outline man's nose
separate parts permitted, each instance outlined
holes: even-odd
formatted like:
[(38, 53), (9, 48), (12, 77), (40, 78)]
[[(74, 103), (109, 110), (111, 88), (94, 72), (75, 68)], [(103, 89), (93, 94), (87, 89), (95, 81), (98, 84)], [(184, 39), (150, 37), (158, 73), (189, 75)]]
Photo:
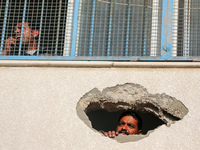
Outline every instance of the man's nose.
[(21, 30), (17, 28), (14, 32), (15, 33), (20, 33)]
[(122, 129), (127, 130), (127, 125), (125, 124), (122, 128)]

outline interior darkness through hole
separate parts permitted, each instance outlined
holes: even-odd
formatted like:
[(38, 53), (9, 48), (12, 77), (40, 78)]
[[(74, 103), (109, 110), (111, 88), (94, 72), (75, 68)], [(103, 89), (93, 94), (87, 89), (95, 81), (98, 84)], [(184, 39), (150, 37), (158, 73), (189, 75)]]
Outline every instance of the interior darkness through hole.
[[(92, 111), (88, 113), (87, 112), (87, 117), (88, 115), (90, 122), (91, 120), (92, 127), (98, 131), (100, 130), (107, 131), (116, 130), (117, 125), (118, 123), (118, 119), (122, 112), (124, 112), (125, 111), (112, 112), (108, 112), (105, 110), (100, 110), (96, 111)], [(148, 131), (153, 130), (164, 123), (163, 121), (156, 117), (152, 114), (151, 113), (137, 112), (142, 118), (143, 123), (142, 128), (142, 134), (146, 134)]]

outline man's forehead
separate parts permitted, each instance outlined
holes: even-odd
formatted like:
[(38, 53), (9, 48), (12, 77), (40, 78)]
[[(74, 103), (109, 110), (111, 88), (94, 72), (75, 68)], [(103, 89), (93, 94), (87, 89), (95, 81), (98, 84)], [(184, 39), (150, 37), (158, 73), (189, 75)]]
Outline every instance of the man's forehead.
[(133, 116), (123, 116), (120, 120), (120, 122), (123, 121), (130, 123), (137, 124), (138, 123), (138, 119), (137, 121)]
[[(16, 28), (22, 27), (22, 23), (18, 23), (15, 27)], [(24, 27), (28, 27), (30, 25), (26, 22), (24, 22)]]

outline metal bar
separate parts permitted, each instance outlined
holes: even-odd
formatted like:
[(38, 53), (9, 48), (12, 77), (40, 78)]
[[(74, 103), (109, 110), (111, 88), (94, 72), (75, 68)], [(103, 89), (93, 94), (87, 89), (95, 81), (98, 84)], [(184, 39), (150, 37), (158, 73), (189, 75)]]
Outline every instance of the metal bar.
[(189, 56), (189, 28), (190, 24), (189, 26), (190, 20), (190, 15), (189, 17), (190, 13), (190, 0), (188, 0), (188, 6), (187, 11), (188, 9), (187, 16), (187, 45), (186, 52), (186, 56)]
[(130, 17), (130, 0), (129, 0), (128, 7), (128, 17), (127, 26), (126, 39), (126, 45), (125, 56), (129, 55), (128, 54), (128, 50), (129, 46), (128, 48), (129, 44), (129, 31)]
[(89, 57), (90, 56), (92, 56), (92, 52), (93, 40), (93, 36), (94, 32), (93, 34), (94, 30), (94, 26), (95, 14), (96, 0), (93, 0), (93, 8), (92, 19), (91, 32), (90, 45)]
[(151, 30), (151, 41), (150, 56), (158, 56), (160, 49), (158, 46), (159, 45), (159, 41), (157, 41), (161, 38), (159, 38), (160, 34), (160, 30), (161, 28), (159, 22), (160, 24), (161, 19), (159, 20), (160, 15), (161, 17), (160, 12), (161, 14), (160, 9), (161, 9), (159, 3), (160, 0), (153, 0), (152, 3), (153, 1), (152, 7), (153, 5), (152, 10), (152, 16), (151, 27), (152, 25)]
[(161, 40), (161, 50), (168, 50), (166, 51), (171, 52), (172, 50), (172, 26), (173, 24), (172, 19), (173, 13), (173, 9), (174, 5), (173, 7), (174, 0), (167, 0), (169, 1), (163, 0), (163, 4), (162, 7), (163, 5), (162, 18), (162, 23)]
[(58, 20), (57, 29), (56, 42), (55, 55), (57, 54), (58, 46), (58, 39), (59, 35), (60, 23), (61, 9), (62, 4), (62, 0), (60, 0), (59, 7), (59, 11)]
[(145, 19), (144, 17), (145, 21), (144, 20), (145, 24), (144, 31), (145, 29), (144, 34), (144, 45), (143, 56), (147, 55), (146, 54), (146, 43), (147, 33), (147, 29), (148, 15), (148, 0), (146, 0), (145, 7)]
[(9, 0), (7, 0), (6, 3), (5, 15), (4, 16), (4, 21), (2, 35), (1, 44), (0, 57), (2, 55), (3, 47), (5, 34), (5, 30), (6, 26), (7, 16), (8, 10)]
[(39, 35), (37, 49), (37, 57), (39, 54), (40, 45), (41, 37), (41, 33), (42, 27), (43, 17), (44, 5), (45, 1), (44, 3), (45, 0), (43, 0), (42, 5), (41, 16), (40, 20), (40, 24)]
[(76, 51), (76, 47), (77, 35), (78, 21), (79, 6), (80, 0), (76, 0), (75, 2), (74, 15), (73, 26), (72, 41), (71, 52), (71, 56), (75, 56)]
[[(128, 61), (135, 62), (133, 61), (154, 62), (152, 61), (164, 62), (162, 61), (166, 62), (166, 59), (162, 59), (159, 57), (153, 57), (143, 56), (145, 57), (137, 56), (129, 56), (125, 57), (117, 56), (101, 56), (97, 57), (89, 56), (80, 56), (76, 57), (66, 56), (58, 56), (54, 57), (44, 56), (39, 56), (41, 57), (35, 56), (2, 56), (1, 55), (0, 60), (52, 60), (73, 61), (82, 61), (80, 60), (87, 61), (122, 61)], [(188, 57), (180, 56), (182, 57), (174, 57), (171, 59), (167, 61), (171, 62), (181, 62), (194, 61), (194, 60), (198, 61), (200, 60), (200, 56), (196, 56)]]
[(108, 39), (108, 43), (107, 56), (111, 55), (110, 54), (110, 50), (111, 36), (111, 32), (112, 28), (111, 30), (112, 26), (112, 18), (113, 4), (113, 0), (111, 0), (110, 13), (109, 27), (109, 32)]
[[(178, 39), (178, 34), (176, 33), (178, 33), (177, 29), (178, 25), (178, 20), (177, 22), (178, 18), (178, 8), (179, 10), (178, 6), (179, 2), (180, 1), (174, 0), (173, 7), (173, 31), (172, 38), (173, 36), (172, 42), (172, 46), (173, 44), (172, 49), (172, 56), (175, 56), (173, 57), (177, 56), (177, 47), (178, 43), (177, 45), (178, 41), (177, 43)], [(161, 47), (161, 50), (164, 50), (164, 47)], [(162, 45), (164, 44), (162, 43), (161, 43)]]
[(22, 24), (21, 31), (20, 40), (19, 51), (18, 56), (22, 55), (21, 54), (22, 40), (23, 36), (24, 24), (25, 20), (26, 8), (27, 0), (25, 0), (24, 7), (23, 15)]
[(70, 54), (71, 47), (72, 35), (72, 31), (73, 19), (74, 9), (73, 11), (74, 5), (74, 0), (68, 0), (67, 9), (67, 16), (66, 23), (65, 32), (65, 36), (64, 49), (63, 56), (69, 56)]

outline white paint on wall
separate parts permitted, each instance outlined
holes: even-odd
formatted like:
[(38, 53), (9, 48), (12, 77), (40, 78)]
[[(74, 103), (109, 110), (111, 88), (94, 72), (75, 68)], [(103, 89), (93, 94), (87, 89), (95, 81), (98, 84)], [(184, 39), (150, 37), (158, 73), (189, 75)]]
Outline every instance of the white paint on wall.
[[(75, 150), (80, 149), (84, 150), (93, 149), (98, 150), (123, 149), (154, 150), (156, 149), (169, 150), (185, 149), (190, 150), (199, 149), (200, 143), (200, 130), (199, 126), (200, 122), (199, 112), (200, 112), (199, 102), (200, 96), (199, 92), (200, 82), (199, 78), (200, 72), (200, 68), (141, 68), (81, 68), (29, 67), (0, 67), (0, 123), (0, 149), (35, 149), (39, 150), (50, 149), (71, 149)], [(76, 105), (80, 98), (88, 91), (96, 87), (101, 90), (107, 87), (125, 83), (137, 83), (147, 88), (150, 93), (165, 93), (174, 97), (182, 101), (189, 110), (188, 114), (182, 120), (177, 122), (169, 127), (163, 125), (156, 130), (147, 137), (136, 142), (123, 143), (119, 143), (114, 140), (105, 137), (87, 127), (79, 118), (76, 113)]]

